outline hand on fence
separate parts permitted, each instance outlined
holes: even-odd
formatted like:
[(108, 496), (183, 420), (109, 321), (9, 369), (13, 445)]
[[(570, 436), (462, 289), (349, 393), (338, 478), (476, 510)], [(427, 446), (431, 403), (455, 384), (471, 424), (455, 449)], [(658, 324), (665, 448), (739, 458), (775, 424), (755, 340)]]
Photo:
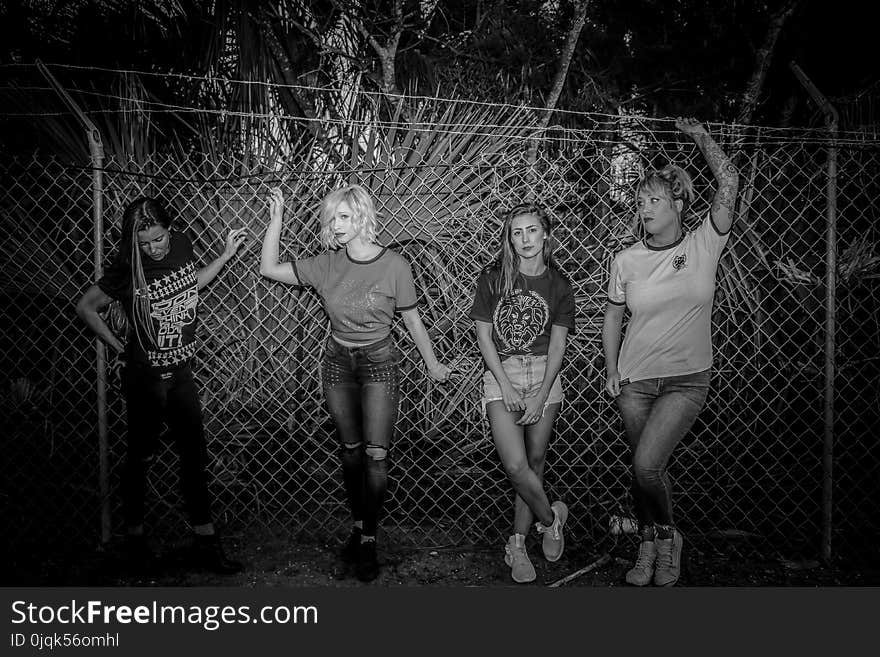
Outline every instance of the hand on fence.
[(276, 220), (281, 221), (283, 214), (283, 208), (284, 198), (282, 190), (278, 187), (273, 187), (270, 191), (269, 205), (270, 207), (270, 220), (274, 221)]
[(246, 233), (247, 229), (246, 227), (236, 229), (232, 229), (227, 236), (224, 252), (224, 257), (227, 261), (232, 258), (243, 243), (247, 237)]
[(125, 368), (127, 363), (127, 359), (124, 350), (124, 346), (122, 349), (115, 352), (115, 354), (108, 359), (108, 373), (111, 375), (107, 377), (121, 382), (122, 373)]
[(693, 137), (700, 134), (707, 134), (706, 128), (696, 119), (689, 117), (677, 117), (675, 121), (675, 125), (677, 129), (690, 136)]
[(452, 371), (448, 366), (438, 362), (435, 366), (427, 368), (428, 372), (432, 379), (440, 383), (444, 383), (448, 381)]

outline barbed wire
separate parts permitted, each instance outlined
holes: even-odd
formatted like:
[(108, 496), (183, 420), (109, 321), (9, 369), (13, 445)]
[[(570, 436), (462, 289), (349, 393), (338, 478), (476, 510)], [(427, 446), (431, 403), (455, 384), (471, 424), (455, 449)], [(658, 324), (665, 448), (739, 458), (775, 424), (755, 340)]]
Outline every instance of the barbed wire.
[[(206, 74), (197, 75), (191, 74), (68, 64), (60, 63), (44, 63), (48, 67), (76, 71), (85, 71), (109, 73), (117, 75), (133, 75), (164, 78), (176, 78), (186, 80), (296, 90), (309, 92), (350, 94), (354, 91), (332, 87), (237, 79)], [(555, 114), (574, 117), (599, 118), (615, 122), (623, 120), (665, 122), (674, 123), (676, 117), (646, 117), (637, 113), (617, 114), (559, 108), (550, 109), (540, 106), (476, 100), (400, 93), (393, 97), (407, 100), (510, 109), (518, 111), (529, 111), (541, 114), (551, 111)], [(720, 129), (759, 130), (766, 134), (776, 131), (795, 133), (825, 132), (825, 128), (793, 128), (756, 124), (724, 123), (705, 121), (707, 129), (716, 126)], [(361, 96), (379, 99), (389, 98), (386, 93), (360, 89), (355, 92)], [(849, 131), (839, 130), (837, 140), (846, 140), (849, 133), (862, 137), (854, 141), (864, 142), (864, 131), (856, 130)], [(180, 105), (179, 111), (210, 111), (234, 115), (235, 110), (212, 110)], [(256, 118), (266, 117), (279, 118), (276, 114), (244, 113), (241, 115)], [(12, 67), (28, 67), (35, 68), (37, 64), (0, 64), (0, 69)], [(307, 117), (287, 117), (298, 120), (323, 120)]]

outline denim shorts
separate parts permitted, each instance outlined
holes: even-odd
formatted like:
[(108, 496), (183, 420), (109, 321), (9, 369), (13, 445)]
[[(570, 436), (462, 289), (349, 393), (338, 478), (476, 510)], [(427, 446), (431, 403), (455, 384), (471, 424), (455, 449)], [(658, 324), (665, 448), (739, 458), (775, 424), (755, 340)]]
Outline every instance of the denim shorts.
[[(515, 389), (524, 399), (536, 396), (540, 390), (543, 380), (547, 362), (547, 356), (514, 355), (502, 360), (502, 366), (507, 377)], [(501, 388), (491, 371), (486, 370), (483, 375), (483, 387), (484, 393), (481, 401), (483, 416), (486, 412), (486, 406), (489, 402), (503, 400)], [(544, 405), (544, 409), (551, 404), (564, 402), (564, 393), (561, 378), (558, 374), (552, 385)]]

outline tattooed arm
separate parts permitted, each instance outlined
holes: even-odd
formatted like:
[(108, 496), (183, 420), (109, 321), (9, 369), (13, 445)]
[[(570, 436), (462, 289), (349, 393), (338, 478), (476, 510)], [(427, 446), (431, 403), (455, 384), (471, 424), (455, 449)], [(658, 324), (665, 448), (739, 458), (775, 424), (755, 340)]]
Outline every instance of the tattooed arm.
[(694, 140), (705, 157), (716, 180), (717, 187), (711, 206), (711, 216), (714, 224), (718, 231), (723, 234), (729, 231), (735, 218), (735, 206), (739, 180), (738, 172), (729, 158), (712, 138), (702, 124), (693, 119), (684, 119), (680, 118), (676, 120), (676, 127)]

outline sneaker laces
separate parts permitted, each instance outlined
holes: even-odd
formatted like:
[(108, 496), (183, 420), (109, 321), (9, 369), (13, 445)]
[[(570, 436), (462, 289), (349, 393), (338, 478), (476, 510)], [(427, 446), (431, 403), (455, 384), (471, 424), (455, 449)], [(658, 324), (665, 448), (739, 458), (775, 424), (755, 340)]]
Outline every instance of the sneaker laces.
[(640, 569), (645, 570), (650, 569), (658, 555), (657, 554), (656, 550), (652, 553), (651, 548), (653, 543), (646, 541), (640, 542), (637, 559), (634, 566), (635, 569)]
[(542, 534), (547, 532), (551, 532), (551, 535), (554, 540), (560, 540), (560, 527), (561, 525), (559, 516), (555, 509), (553, 510), (554, 519), (550, 526), (546, 526), (539, 522), (536, 525), (537, 532)]
[(525, 546), (517, 546), (517, 545), (509, 543), (505, 545), (505, 551), (511, 560), (511, 566), (514, 563), (519, 562), (527, 558)]
[[(658, 567), (664, 569), (671, 569), (673, 565), (673, 539), (660, 539), (655, 542), (656, 550), (656, 559)], [(641, 547), (640, 549), (640, 557), (641, 555)]]

